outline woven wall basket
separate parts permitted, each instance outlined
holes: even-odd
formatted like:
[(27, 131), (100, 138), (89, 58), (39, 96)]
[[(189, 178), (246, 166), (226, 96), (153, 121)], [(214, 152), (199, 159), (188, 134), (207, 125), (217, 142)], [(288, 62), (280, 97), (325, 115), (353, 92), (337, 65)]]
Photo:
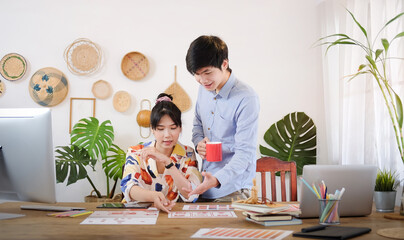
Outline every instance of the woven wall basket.
[(173, 101), (181, 111), (181, 112), (185, 112), (189, 110), (192, 106), (192, 102), (189, 96), (181, 86), (177, 83), (176, 78), (176, 73), (177, 69), (175, 65), (175, 70), (174, 83), (171, 84), (165, 91), (165, 93), (172, 95), (173, 99)]
[(3, 81), (0, 80), (0, 97), (4, 94), (5, 90), (5, 86)]
[(46, 67), (48, 68), (43, 68), (34, 73), (29, 83), (29, 92), (32, 99), (41, 106), (50, 107), (57, 105), (64, 100), (68, 93), (68, 81), (65, 75), (59, 70), (51, 67)]
[(93, 73), (97, 71), (100, 67), (102, 60), (102, 52), (100, 47), (96, 44), (88, 39), (82, 38), (76, 40), (66, 48), (64, 54), (64, 58), (67, 64), (69, 71), (77, 75), (88, 75)]
[(130, 52), (125, 55), (122, 60), (121, 65), (121, 69), (124, 75), (128, 78), (132, 80), (140, 80), (144, 78), (148, 73), (149, 69), (149, 64), (148, 60), (142, 53), (138, 52)]
[(92, 92), (95, 97), (100, 99), (104, 99), (109, 98), (112, 94), (112, 88), (108, 81), (103, 80), (99, 80), (94, 83), (92, 87)]
[(0, 64), (0, 74), (6, 79), (12, 81), (17, 80), (22, 78), (26, 72), (27, 67), (27, 63), (24, 57), (16, 53), (11, 53), (6, 55), (1, 59)]
[(116, 111), (120, 112), (124, 112), (128, 110), (131, 104), (131, 97), (129, 93), (125, 91), (120, 91), (116, 92), (113, 98), (113, 105)]

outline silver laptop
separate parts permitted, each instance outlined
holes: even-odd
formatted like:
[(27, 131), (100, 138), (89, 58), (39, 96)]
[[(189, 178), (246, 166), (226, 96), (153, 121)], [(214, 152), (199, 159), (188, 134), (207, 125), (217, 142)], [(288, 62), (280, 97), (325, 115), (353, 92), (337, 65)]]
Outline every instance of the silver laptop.
[[(327, 188), (327, 192), (334, 194), (336, 189), (340, 190), (344, 187), (345, 191), (340, 201), (339, 210), (340, 216), (360, 216), (369, 215), (372, 211), (374, 187), (378, 167), (365, 165), (305, 165), (303, 168), (303, 172), (302, 177), (307, 181), (310, 186), (313, 182), (317, 185), (323, 180)], [(300, 202), (301, 214), (299, 217), (303, 218), (318, 217), (319, 213), (319, 205), (317, 197), (314, 194), (301, 180), (300, 183)]]

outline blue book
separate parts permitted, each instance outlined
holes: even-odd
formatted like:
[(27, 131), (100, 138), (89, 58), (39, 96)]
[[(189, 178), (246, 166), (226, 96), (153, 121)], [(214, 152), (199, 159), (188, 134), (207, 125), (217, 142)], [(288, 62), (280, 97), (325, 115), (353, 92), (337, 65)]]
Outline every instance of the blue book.
[(287, 220), (263, 221), (257, 221), (248, 217), (247, 216), (246, 220), (262, 225), (267, 226), (274, 226), (291, 225), (297, 225), (302, 224), (302, 220), (301, 219), (293, 218), (291, 220)]

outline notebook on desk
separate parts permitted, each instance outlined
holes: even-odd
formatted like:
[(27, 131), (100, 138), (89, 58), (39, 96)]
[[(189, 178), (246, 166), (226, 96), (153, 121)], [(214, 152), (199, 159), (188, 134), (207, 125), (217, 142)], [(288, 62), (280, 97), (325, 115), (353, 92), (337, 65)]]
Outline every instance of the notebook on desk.
[[(303, 172), (302, 176), (309, 184), (321, 182), (323, 180), (326, 184), (328, 193), (333, 193), (338, 189), (345, 188), (345, 191), (339, 203), (339, 212), (340, 216), (360, 216), (369, 215), (372, 211), (374, 187), (378, 167), (365, 165), (305, 165), (303, 168)], [(318, 217), (319, 211), (319, 204), (318, 200), (311, 190), (301, 182), (300, 189), (300, 197), (299, 195), (301, 212), (300, 218)]]

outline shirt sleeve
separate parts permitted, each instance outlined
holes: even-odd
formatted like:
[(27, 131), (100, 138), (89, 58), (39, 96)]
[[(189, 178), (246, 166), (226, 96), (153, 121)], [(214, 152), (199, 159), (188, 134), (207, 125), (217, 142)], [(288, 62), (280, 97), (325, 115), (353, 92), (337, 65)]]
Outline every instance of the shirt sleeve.
[[(189, 180), (193, 189), (195, 189), (202, 181), (202, 176), (198, 169), (198, 161), (197, 161), (195, 153), (193, 149), (189, 150), (188, 149), (187, 155), (191, 155), (192, 156), (186, 158), (185, 163), (182, 169), (182, 173), (184, 174), (185, 178)], [(181, 197), (184, 202), (194, 202), (198, 199), (199, 195), (195, 194), (189, 197), (188, 199), (183, 196), (180, 194)]]
[[(204, 135), (202, 122), (200, 116), (199, 105), (199, 101), (197, 101), (195, 108), (195, 114), (193, 122), (192, 137), (192, 141), (195, 147), (196, 152), (197, 150), (196, 148), (198, 143), (205, 137)], [(200, 94), (199, 92), (198, 97)]]
[(233, 180), (241, 176), (251, 164), (256, 165), (256, 152), (259, 109), (260, 109), (258, 96), (253, 96), (247, 97), (242, 100), (236, 113), (236, 130), (234, 138), (235, 141), (234, 146), (234, 155), (227, 165), (213, 175), (219, 180), (219, 187), (228, 184)]
[(129, 149), (127, 152), (126, 158), (126, 162), (124, 168), (124, 170), (121, 182), (121, 190), (123, 193), (125, 201), (129, 203), (135, 201), (131, 199), (130, 195), (130, 191), (133, 186), (138, 186), (139, 184), (138, 179), (141, 174), (141, 168), (140, 170), (139, 160), (138, 156)]

